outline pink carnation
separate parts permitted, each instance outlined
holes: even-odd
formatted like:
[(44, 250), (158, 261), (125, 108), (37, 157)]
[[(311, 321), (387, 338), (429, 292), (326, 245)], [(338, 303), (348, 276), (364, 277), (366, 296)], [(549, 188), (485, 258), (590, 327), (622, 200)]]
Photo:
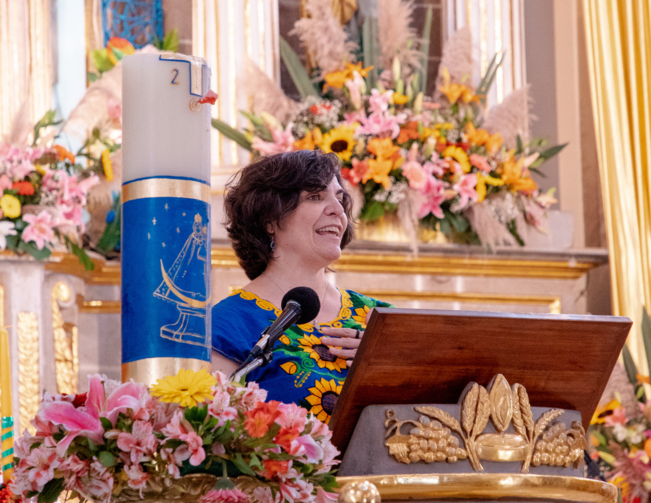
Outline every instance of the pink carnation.
[(199, 503), (247, 503), (250, 501), (250, 497), (245, 493), (237, 489), (223, 489), (217, 490), (213, 489), (199, 499)]

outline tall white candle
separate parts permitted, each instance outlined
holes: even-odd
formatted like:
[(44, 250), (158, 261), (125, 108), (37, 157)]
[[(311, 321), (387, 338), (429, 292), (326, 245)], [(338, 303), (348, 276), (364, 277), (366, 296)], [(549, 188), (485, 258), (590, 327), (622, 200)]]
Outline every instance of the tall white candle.
[(196, 102), (209, 90), (210, 70), (204, 59), (175, 53), (158, 54), (138, 54), (125, 57), (122, 62), (123, 68), (123, 172), (122, 183), (142, 178), (158, 176), (176, 176), (193, 178), (206, 182), (210, 182), (210, 104), (201, 105)]

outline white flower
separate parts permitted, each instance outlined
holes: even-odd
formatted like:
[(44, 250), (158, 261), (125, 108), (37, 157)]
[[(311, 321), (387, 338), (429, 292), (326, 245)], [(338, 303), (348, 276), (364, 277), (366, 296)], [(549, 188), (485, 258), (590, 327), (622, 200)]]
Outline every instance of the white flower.
[(6, 237), (9, 235), (15, 235), (18, 233), (15, 229), (15, 224), (10, 221), (0, 221), (0, 250), (4, 250), (6, 247)]
[(615, 424), (613, 428), (613, 433), (615, 437), (618, 442), (623, 442), (627, 437), (628, 433), (627, 428), (623, 425), (619, 424)]

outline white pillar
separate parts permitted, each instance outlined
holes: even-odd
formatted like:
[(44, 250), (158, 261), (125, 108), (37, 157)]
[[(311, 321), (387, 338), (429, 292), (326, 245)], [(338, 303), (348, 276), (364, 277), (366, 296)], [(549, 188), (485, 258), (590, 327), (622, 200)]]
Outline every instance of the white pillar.
[(447, 16), (445, 27), (448, 36), (459, 28), (470, 26), (473, 39), (473, 55), (476, 71), (471, 82), (476, 86), (487, 69), (491, 60), (496, 53), (502, 51), (505, 57), (490, 91), (487, 101), (489, 107), (499, 103), (512, 91), (526, 84), (526, 75), (523, 24), (523, 0), (447, 0), (446, 6)]
[[(247, 125), (247, 120), (240, 114), (239, 110), (248, 110), (248, 99), (241, 82), (248, 59), (259, 66), (269, 77), (278, 82), (280, 78), (278, 19), (278, 0), (193, 0), (193, 55), (205, 58), (212, 68), (211, 88), (219, 94), (217, 105), (212, 108), (212, 115), (239, 129)], [(249, 153), (215, 131), (212, 130), (212, 161), (213, 173), (218, 175), (249, 163)]]

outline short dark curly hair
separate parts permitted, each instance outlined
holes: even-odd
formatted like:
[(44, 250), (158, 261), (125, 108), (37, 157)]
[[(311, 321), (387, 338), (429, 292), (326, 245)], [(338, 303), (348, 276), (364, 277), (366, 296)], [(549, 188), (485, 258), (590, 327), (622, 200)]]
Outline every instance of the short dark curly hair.
[[(270, 224), (280, 226), (283, 219), (297, 208), (302, 191), (311, 192), (325, 190), (334, 177), (342, 184), (339, 160), (335, 154), (325, 154), (317, 151), (301, 150), (264, 157), (245, 167), (228, 183), (224, 205), (225, 209), (225, 224), (236, 255), (248, 278), (252, 280), (262, 274), (273, 257), (271, 247), (271, 236), (267, 230)], [(341, 240), (342, 249), (352, 241), (354, 232), (352, 218), (352, 199), (344, 189), (343, 206), (349, 221)]]

